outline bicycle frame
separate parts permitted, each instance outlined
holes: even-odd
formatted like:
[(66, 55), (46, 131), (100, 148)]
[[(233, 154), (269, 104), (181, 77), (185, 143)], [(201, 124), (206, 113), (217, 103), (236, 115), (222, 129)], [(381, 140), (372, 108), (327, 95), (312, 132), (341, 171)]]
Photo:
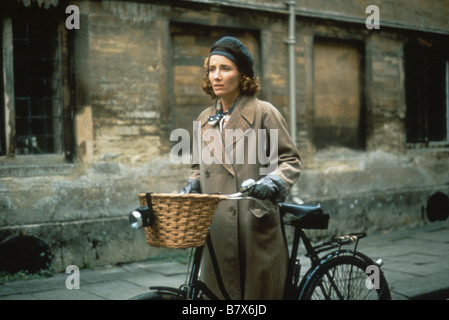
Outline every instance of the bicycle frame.
[[(340, 237), (335, 237), (329, 241), (313, 246), (304, 229), (327, 229), (328, 225), (329, 215), (324, 214), (320, 206), (306, 206), (281, 203), (279, 207), (282, 218), (282, 228), (289, 225), (294, 227), (294, 234), (291, 251), (289, 255), (286, 280), (284, 292), (284, 300), (299, 298), (298, 290), (305, 285), (307, 276), (325, 262), (342, 255), (352, 255), (366, 261), (371, 260), (363, 254), (357, 251), (358, 242), (362, 238), (366, 236), (366, 233), (356, 233), (350, 234)], [(219, 300), (218, 296), (209, 289), (206, 284), (199, 279), (201, 263), (204, 248), (207, 247), (215, 274), (218, 286), (223, 297), (227, 300), (231, 299), (225, 288), (211, 239), (210, 234), (208, 234), (205, 245), (199, 247), (193, 248), (193, 263), (189, 262), (188, 280), (179, 288), (175, 288), (159, 286), (150, 287), (150, 290), (156, 290), (157, 293), (168, 293), (169, 296), (174, 296), (180, 299), (195, 300), (202, 299), (203, 295), (209, 299), (214, 300)], [(298, 251), (301, 240), (306, 250), (306, 256), (311, 262), (311, 266), (305, 275), (301, 279), (300, 272), (301, 265), (298, 256)], [(263, 205), (260, 200), (246, 196), (245, 191), (227, 195), (229, 200), (254, 200)], [(353, 250), (342, 250), (341, 247), (349, 244), (354, 244)], [(319, 254), (328, 251), (332, 251), (321, 258)], [(375, 264), (381, 266), (383, 263), (379, 259)], [(290, 215), (293, 219), (287, 220), (286, 215)], [(135, 224), (135, 210), (132, 219)]]
[[(359, 255), (357, 251), (358, 241), (362, 238), (366, 236), (366, 233), (355, 233), (339, 237), (335, 237), (332, 240), (313, 246), (303, 229), (299, 226), (294, 226), (295, 229), (291, 252), (288, 264), (286, 283), (284, 291), (284, 300), (295, 299), (297, 298), (297, 290), (305, 280), (307, 272), (301, 280), (300, 277), (300, 271), (301, 265), (298, 256), (298, 251), (301, 240), (306, 250), (306, 256), (311, 261), (311, 265), (308, 271), (309, 272), (315, 268), (325, 260), (332, 258), (341, 254), (352, 253), (350, 254)], [(356, 244), (352, 250), (341, 250), (342, 246), (347, 245), (352, 243)], [(319, 253), (329, 251), (334, 249), (338, 250), (333, 251), (323, 258), (319, 256)], [(289, 223), (284, 221), (284, 224), (288, 225)]]
[[(358, 240), (367, 234), (353, 234), (314, 246), (301, 227), (293, 224), (295, 229), (291, 252), (289, 256), (287, 271), (286, 283), (284, 291), (284, 299), (291, 299), (296, 297), (300, 279), (300, 266), (298, 258), (298, 251), (301, 240), (307, 252), (306, 256), (311, 260), (311, 269), (317, 266), (322, 259), (319, 257), (319, 253), (332, 250), (339, 247), (339, 250), (333, 252), (332, 256), (338, 255), (341, 252), (356, 252)], [(174, 293), (188, 300), (193, 300), (200, 299), (200, 295), (203, 294), (209, 299), (214, 300), (220, 300), (199, 278), (199, 273), (201, 265), (202, 254), (206, 246), (193, 248), (193, 261), (190, 267), (189, 277), (187, 282), (182, 289), (178, 289), (158, 286), (150, 287), (150, 290), (168, 291)], [(221, 293), (226, 300), (231, 300), (224, 285), (210, 236), (208, 235), (206, 242), (212, 262), (213, 267), (218, 285)], [(340, 251), (341, 246), (352, 243), (356, 243), (355, 248), (350, 251), (346, 250)], [(258, 200), (250, 197), (243, 197), (239, 195), (232, 197), (232, 200)], [(289, 225), (289, 223), (284, 221), (284, 225)]]
[[(194, 256), (193, 261), (190, 267), (189, 278), (186, 284), (179, 289), (170, 287), (158, 286), (153, 286), (148, 289), (163, 292), (168, 292), (173, 293), (186, 300), (195, 300), (200, 299), (200, 293), (203, 292), (210, 300), (219, 300), (219, 298), (208, 288), (206, 284), (199, 280), (199, 274), (204, 246), (193, 248), (194, 252)], [(208, 247), (212, 257), (214, 271), (216, 275), (220, 290), (226, 300), (231, 300), (224, 286), (215, 256), (210, 238), (208, 234), (207, 241)]]

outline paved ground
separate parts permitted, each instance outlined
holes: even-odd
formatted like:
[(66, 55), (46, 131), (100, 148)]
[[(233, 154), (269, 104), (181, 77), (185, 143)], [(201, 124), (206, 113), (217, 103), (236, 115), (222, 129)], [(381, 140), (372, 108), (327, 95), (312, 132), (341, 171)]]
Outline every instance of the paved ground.
[[(423, 226), (399, 230), (386, 234), (380, 234), (370, 235), (359, 244), (359, 250), (367, 254), (374, 259), (382, 258), (384, 262), (383, 269), (391, 290), (393, 299), (397, 300), (420, 299), (449, 299), (449, 221), (433, 223)], [(123, 300), (148, 291), (149, 285), (161, 285), (177, 287), (185, 281), (186, 265), (178, 262), (156, 262), (139, 262), (118, 266), (95, 269), (84, 269), (80, 271), (80, 288), (71, 290), (66, 289), (66, 280), (69, 275), (64, 273), (47, 278), (9, 282), (0, 284), (0, 300)]]

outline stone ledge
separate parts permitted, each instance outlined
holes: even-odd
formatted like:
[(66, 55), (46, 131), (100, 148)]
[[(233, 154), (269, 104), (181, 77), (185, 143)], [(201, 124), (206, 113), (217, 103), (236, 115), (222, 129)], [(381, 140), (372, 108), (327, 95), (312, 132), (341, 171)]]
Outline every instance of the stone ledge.
[(51, 223), (4, 227), (0, 228), (0, 239), (6, 239), (14, 236), (27, 235), (34, 236), (44, 241), (49, 245), (53, 255), (52, 264), (52, 270), (56, 272), (63, 272), (68, 265), (75, 265), (80, 268), (93, 267), (144, 260), (152, 256), (160, 254), (169, 249), (149, 247), (146, 243), (144, 230), (134, 230), (129, 227), (127, 216), (109, 218), (91, 219), (67, 222), (55, 222)]

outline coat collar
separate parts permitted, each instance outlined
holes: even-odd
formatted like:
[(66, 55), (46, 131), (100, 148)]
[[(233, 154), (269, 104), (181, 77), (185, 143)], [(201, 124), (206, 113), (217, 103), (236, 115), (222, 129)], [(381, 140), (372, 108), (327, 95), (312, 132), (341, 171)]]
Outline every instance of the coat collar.
[[(232, 151), (225, 149), (225, 139), (224, 135), (226, 130), (240, 129), (235, 136), (232, 145), (228, 146), (228, 148), (234, 146), (236, 142), (245, 135), (245, 131), (253, 127), (254, 123), (257, 104), (257, 98), (254, 96), (243, 96), (233, 112), (223, 132), (220, 136), (222, 137), (221, 141), (217, 141), (213, 142), (214, 140), (206, 142), (207, 147), (211, 142), (214, 146), (210, 149), (212, 154), (215, 147), (221, 149), (221, 159), (217, 159), (231, 174), (235, 174), (233, 166), (230, 163), (230, 159), (226, 159), (227, 155), (227, 151)], [(211, 126), (207, 121), (209, 117), (215, 113), (215, 108), (213, 105), (200, 115), (199, 119), (201, 123), (201, 137), (205, 131), (209, 129), (214, 129), (218, 131), (217, 126)], [(218, 156), (214, 154), (213, 156)]]
[[(252, 127), (254, 123), (255, 114), (257, 103), (257, 98), (254, 96), (243, 96), (233, 112), (231, 117), (226, 127), (227, 128), (242, 128), (238, 125), (243, 125), (242, 120), (246, 121), (246, 127)], [(203, 130), (213, 128), (213, 127), (209, 125), (207, 121), (209, 116), (213, 115), (215, 112), (215, 107), (213, 106), (209, 108), (200, 116), (201, 126)]]

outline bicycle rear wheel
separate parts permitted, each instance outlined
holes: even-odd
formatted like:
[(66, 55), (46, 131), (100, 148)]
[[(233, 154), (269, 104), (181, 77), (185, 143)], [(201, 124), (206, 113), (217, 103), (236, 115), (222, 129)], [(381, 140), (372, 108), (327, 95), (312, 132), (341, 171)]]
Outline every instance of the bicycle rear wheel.
[[(376, 266), (372, 260), (365, 256), (359, 253), (348, 252), (343, 255), (336, 255), (324, 261), (306, 275), (305, 281), (300, 287), (299, 300), (386, 300), (391, 299), (390, 291), (385, 278), (381, 270), (374, 275), (378, 278), (373, 280), (370, 274), (366, 273), (368, 266)], [(374, 280), (374, 284), (370, 281)]]
[(133, 297), (128, 300), (186, 300), (185, 296), (182, 291), (175, 289), (170, 288), (170, 290), (162, 290), (150, 291)]

